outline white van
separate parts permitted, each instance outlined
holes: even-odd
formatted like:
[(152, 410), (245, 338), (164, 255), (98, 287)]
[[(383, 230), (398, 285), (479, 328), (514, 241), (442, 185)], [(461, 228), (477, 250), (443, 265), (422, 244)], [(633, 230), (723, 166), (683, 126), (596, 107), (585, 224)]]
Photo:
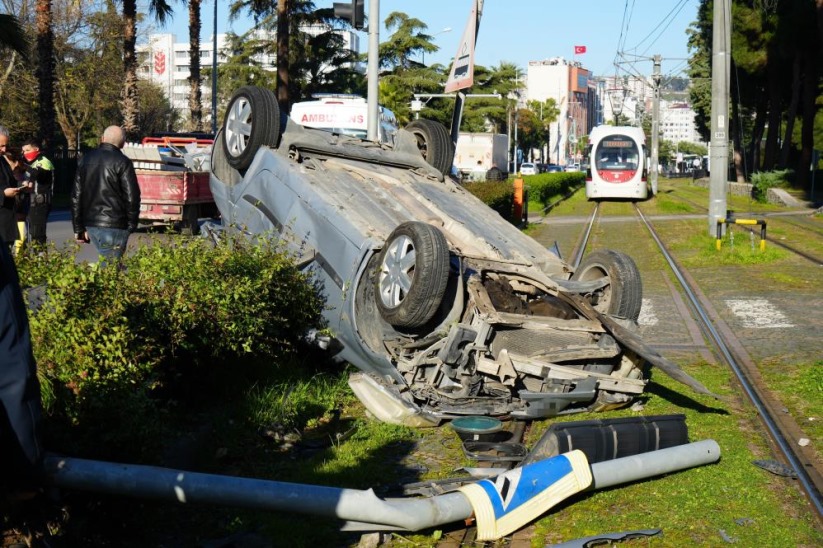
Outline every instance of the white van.
[[(363, 97), (352, 95), (314, 95), (317, 100), (300, 102), (293, 104), (290, 116), (293, 121), (304, 126), (317, 128), (346, 135), (350, 135), (363, 139), (367, 138), (368, 103)], [(397, 120), (393, 112), (386, 108), (380, 106), (378, 110), (378, 130), (380, 142), (390, 146), (394, 144), (395, 136), (398, 130)]]

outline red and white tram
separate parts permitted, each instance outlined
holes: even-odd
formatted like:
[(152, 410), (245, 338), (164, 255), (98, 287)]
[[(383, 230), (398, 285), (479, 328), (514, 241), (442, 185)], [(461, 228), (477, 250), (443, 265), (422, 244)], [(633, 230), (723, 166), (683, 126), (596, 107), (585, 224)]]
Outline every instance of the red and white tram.
[(648, 198), (649, 190), (647, 178), (648, 160), (644, 134), (641, 128), (625, 126), (612, 126), (602, 125), (592, 129), (589, 138), (589, 164), (586, 181), (586, 197), (591, 200), (614, 199), (628, 199), (639, 200)]

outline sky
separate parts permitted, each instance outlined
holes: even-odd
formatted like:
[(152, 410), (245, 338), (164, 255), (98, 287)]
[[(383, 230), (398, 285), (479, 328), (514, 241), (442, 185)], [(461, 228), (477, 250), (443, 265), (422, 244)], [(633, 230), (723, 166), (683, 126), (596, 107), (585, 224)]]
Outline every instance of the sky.
[[(584, 67), (599, 76), (630, 73), (648, 75), (652, 72), (652, 55), (662, 55), (662, 71), (664, 75), (676, 75), (685, 69), (688, 52), (686, 30), (696, 17), (699, 0), (485, 0), (476, 43), (475, 63), (488, 67), (498, 66), (502, 61), (514, 63), (526, 71), (529, 62), (560, 56), (580, 61)], [(439, 52), (424, 55), (426, 64), (439, 63), (448, 64), (457, 52), (474, 0), (379, 0), (380, 22), (393, 11), (400, 11), (425, 23)], [(228, 21), (228, 0), (204, 0), (202, 4), (202, 40), (210, 40), (214, 27), (214, 1), (218, 1), (217, 33), (231, 31), (241, 35), (253, 25), (250, 18), (242, 17), (232, 22)], [(160, 31), (175, 33), (177, 42), (187, 42), (187, 11), (177, 3), (173, 22)], [(365, 52), (368, 44), (367, 32), (360, 32), (361, 52)], [(316, 7), (331, 7), (333, 1), (315, 0)], [(574, 56), (574, 46), (586, 46), (586, 53)], [(385, 40), (390, 34), (381, 23), (380, 40)], [(369, 3), (376, 0), (365, 0), (367, 17), (371, 8)]]

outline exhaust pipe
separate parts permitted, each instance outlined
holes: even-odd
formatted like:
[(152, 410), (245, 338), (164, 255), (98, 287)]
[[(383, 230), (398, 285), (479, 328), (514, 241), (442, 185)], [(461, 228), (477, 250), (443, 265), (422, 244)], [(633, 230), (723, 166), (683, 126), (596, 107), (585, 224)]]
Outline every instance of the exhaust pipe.
[[(142, 465), (122, 464), (49, 455), (43, 460), (47, 482), (56, 487), (143, 498), (170, 500), (182, 503), (213, 504), (302, 513), (336, 518), (347, 521), (349, 530), (371, 530), (388, 529), (416, 531), (477, 516), (479, 530), (495, 536), (479, 540), (499, 538), (523, 526), (574, 492), (600, 489), (715, 462), (720, 458), (720, 448), (713, 439), (692, 443), (588, 465), (582, 452), (576, 451), (510, 470), (496, 477), (465, 486), (474, 490), (474, 495), (458, 491), (427, 498), (381, 499), (371, 490), (357, 490), (207, 474)], [(478, 508), (495, 507), (495, 489), (497, 494), (508, 501), (503, 516), (490, 515)], [(525, 476), (541, 478), (544, 485), (540, 492), (535, 492), (535, 482), (518, 481)], [(573, 468), (578, 479), (570, 489), (567, 476), (557, 475)], [(502, 529), (488, 522), (502, 517), (505, 522)], [(521, 500), (522, 506), (514, 507), (511, 500)], [(565, 482), (561, 490), (555, 486)], [(477, 502), (485, 496), (490, 500)]]

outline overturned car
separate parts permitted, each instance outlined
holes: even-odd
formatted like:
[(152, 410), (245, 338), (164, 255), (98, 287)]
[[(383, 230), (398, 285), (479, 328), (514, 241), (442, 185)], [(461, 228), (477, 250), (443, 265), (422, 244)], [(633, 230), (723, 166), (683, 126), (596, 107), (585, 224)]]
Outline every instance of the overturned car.
[(350, 378), (350, 386), (370, 412), (381, 420), (415, 426), (437, 425), (441, 420), (467, 414), (538, 418), (579, 410), (603, 410), (626, 405), (645, 390), (645, 366), (651, 363), (700, 392), (709, 391), (642, 342), (634, 331), (641, 304), (642, 283), (633, 260), (617, 251), (592, 252), (577, 270), (521, 232), (448, 177), (454, 151), (448, 131), (439, 123), (417, 119), (398, 133), (393, 147), (295, 124), (279, 108), (273, 92), (252, 86), (239, 89), (233, 96), (213, 150), (210, 185), (224, 225), (253, 234), (272, 234), (290, 246), (301, 269), (312, 269), (326, 291), (328, 328), (339, 343), (339, 356), (361, 370)]

